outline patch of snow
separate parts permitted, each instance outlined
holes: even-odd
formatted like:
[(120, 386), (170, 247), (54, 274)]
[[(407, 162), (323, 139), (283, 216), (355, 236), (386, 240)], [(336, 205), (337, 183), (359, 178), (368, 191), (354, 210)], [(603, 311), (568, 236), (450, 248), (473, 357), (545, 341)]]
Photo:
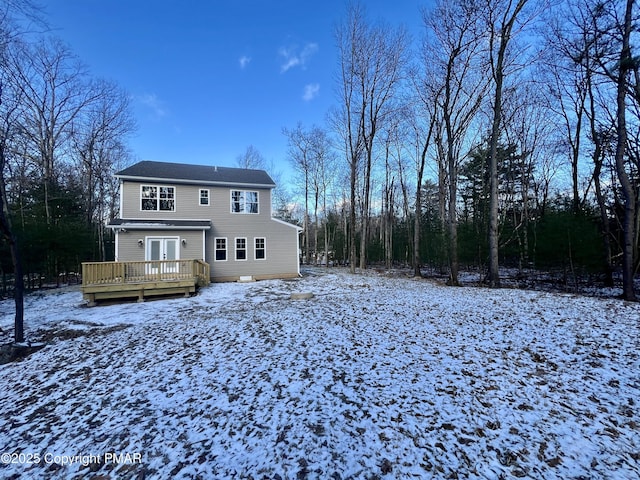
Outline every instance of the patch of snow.
[[(0, 431), (1, 477), (65, 478), (92, 473), (122, 478), (260, 478), (498, 478), (512, 475), (529, 478), (638, 478), (640, 474), (640, 305), (615, 300), (528, 291), (446, 287), (426, 280), (376, 274), (351, 275), (340, 269), (316, 270), (300, 279), (210, 285), (195, 297), (85, 308), (79, 291), (27, 297), (25, 325), (29, 340), (49, 339), (48, 347), (20, 361), (0, 366)], [(12, 332), (12, 303), (0, 301), (0, 326), (5, 336)], [(290, 302), (292, 292), (313, 291), (315, 296), (303, 302)], [(21, 454), (37, 455), (40, 462), (28, 464)]]

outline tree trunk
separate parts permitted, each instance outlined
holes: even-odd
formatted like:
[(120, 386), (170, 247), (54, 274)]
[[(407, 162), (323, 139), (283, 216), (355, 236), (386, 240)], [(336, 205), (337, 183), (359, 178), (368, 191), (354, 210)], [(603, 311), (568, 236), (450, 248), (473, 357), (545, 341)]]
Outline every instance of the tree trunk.
[[(500, 288), (499, 261), (499, 240), (498, 221), (499, 217), (498, 198), (497, 146), (499, 137), (499, 129), (501, 117), (502, 77), (502, 73), (498, 73), (496, 80), (496, 90), (493, 110), (493, 123), (490, 144), (490, 151), (488, 160), (489, 182), (489, 221), (488, 236), (489, 258), (489, 269), (487, 279), (489, 286), (493, 288)], [(499, 58), (499, 68), (501, 71), (501, 58)], [(502, 49), (499, 56), (503, 54)]]
[(307, 170), (305, 168), (305, 202), (304, 225), (304, 233), (305, 241), (304, 239), (305, 255), (305, 261), (306, 265), (310, 265), (310, 254), (309, 227), (309, 209), (308, 205), (309, 187), (309, 183)]
[(14, 324), (15, 328), (14, 335), (14, 340), (17, 344), (25, 341), (24, 332), (24, 282), (21, 257), (16, 237), (13, 234), (9, 242), (10, 251), (14, 268), (14, 292), (15, 314)]
[[(324, 246), (326, 261), (325, 267), (329, 267), (330, 256), (329, 255), (329, 221), (327, 216), (326, 193), (326, 186), (323, 193), (323, 201), (324, 223)], [(334, 249), (335, 251), (335, 246)]]
[(489, 205), (489, 224), (488, 233), (489, 255), (489, 268), (487, 282), (491, 288), (499, 288), (501, 284), (499, 272), (499, 225), (498, 170), (497, 148), (500, 136), (500, 128), (502, 112), (502, 101), (504, 74), (504, 62), (513, 26), (518, 15), (524, 7), (528, 0), (519, 0), (508, 20), (506, 12), (502, 23), (496, 32), (496, 25), (491, 25), (491, 49), (496, 36), (500, 37), (496, 63), (492, 65), (495, 87), (495, 94), (493, 106), (493, 115), (488, 163), (489, 179), (489, 194), (490, 198)]
[(366, 252), (368, 236), (370, 207), (371, 183), (372, 152), (371, 150), (372, 146), (366, 150), (366, 161), (364, 181), (364, 194), (362, 216), (361, 223), (362, 221), (361, 232), (361, 248), (359, 265), (361, 269), (366, 269), (367, 265), (367, 259)]
[(448, 221), (449, 269), (450, 267), (448, 284), (452, 286), (459, 286), (458, 274), (459, 266), (458, 248), (457, 225), (457, 163), (455, 158), (450, 154), (448, 159), (449, 177), (449, 194)]
[(6, 192), (6, 187), (4, 175), (4, 153), (0, 152), (1, 157), (0, 162), (0, 232), (2, 236), (8, 244), (14, 270), (14, 285), (15, 317), (14, 324), (15, 326), (14, 339), (16, 343), (24, 342), (24, 282), (21, 258), (17, 239), (12, 230)]
[(314, 191), (314, 250), (314, 265), (318, 265), (318, 234), (319, 230), (318, 215), (319, 190), (319, 188), (315, 184)]
[(429, 147), (429, 143), (433, 129), (433, 122), (429, 129), (429, 133), (428, 135), (420, 156), (420, 165), (418, 168), (418, 175), (416, 189), (416, 213), (414, 221), (413, 242), (413, 272), (416, 277), (420, 277), (422, 276), (420, 256), (420, 223), (422, 220), (422, 179), (424, 175), (424, 168), (427, 158), (427, 150)]
[(634, 189), (625, 167), (625, 154), (627, 139), (626, 112), (626, 90), (627, 76), (631, 69), (633, 62), (631, 54), (630, 41), (632, 22), (632, 12), (633, 0), (627, 0), (621, 52), (617, 82), (617, 109), (616, 122), (617, 144), (615, 156), (616, 171), (620, 182), (624, 200), (623, 237), (623, 263), (622, 267), (623, 281), (623, 296), (626, 300), (635, 301), (634, 276), (635, 216), (636, 201)]
[(350, 228), (349, 237), (349, 267), (351, 273), (355, 273), (356, 263), (356, 239), (355, 235), (356, 231), (356, 187), (357, 167), (356, 158), (352, 158), (350, 164), (351, 169), (350, 178), (350, 201), (349, 224)]
[[(604, 272), (605, 276), (604, 281), (605, 286), (610, 287), (614, 287), (613, 272), (613, 267), (611, 243), (611, 232), (609, 219), (607, 211), (606, 202), (601, 187), (600, 177), (601, 161), (594, 171), (594, 183), (596, 196), (600, 214), (602, 226), (603, 245), (604, 259), (605, 263), (604, 267), (605, 271)], [(598, 151), (598, 147), (596, 145), (596, 151)]]

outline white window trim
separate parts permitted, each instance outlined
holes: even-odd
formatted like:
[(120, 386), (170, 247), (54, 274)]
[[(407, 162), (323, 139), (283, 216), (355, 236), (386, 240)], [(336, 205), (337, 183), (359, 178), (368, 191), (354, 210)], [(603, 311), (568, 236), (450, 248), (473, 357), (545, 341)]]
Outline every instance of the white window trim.
[[(257, 261), (266, 261), (267, 257), (266, 241), (266, 237), (254, 237), (254, 260)], [(257, 258), (257, 253), (258, 249), (256, 245), (256, 240), (263, 240), (264, 246), (265, 247), (261, 250), (264, 250), (264, 258)]]
[[(165, 213), (170, 212), (177, 212), (177, 188), (173, 185), (168, 185), (146, 184), (141, 184), (139, 194), (139, 201), (138, 205), (141, 212), (161, 212)], [(142, 195), (143, 187), (154, 187), (158, 189), (156, 198), (157, 202), (157, 208), (154, 210), (146, 210), (142, 209), (142, 202), (143, 198)], [(159, 189), (162, 187), (173, 188), (173, 192), (174, 196), (173, 201), (173, 210), (160, 210), (160, 194)]]
[[(229, 248), (228, 241), (227, 237), (214, 237), (214, 247), (213, 258), (214, 262), (224, 262), (228, 261), (229, 257)], [(217, 259), (217, 250), (218, 252), (217, 244), (217, 240), (224, 240), (225, 242), (225, 258), (226, 259), (222, 260)]]
[[(198, 193), (198, 197), (197, 202), (198, 200), (198, 205), (203, 207), (207, 207), (211, 205), (211, 196), (210, 189), (199, 188)], [(207, 193), (207, 203), (205, 204), (201, 203), (202, 197), (202, 192), (203, 192), (206, 191)]]
[[(248, 248), (247, 237), (235, 237), (234, 242), (234, 257), (235, 261), (241, 261), (243, 262), (248, 260)], [(245, 248), (244, 247), (245, 254), (245, 258), (240, 260), (237, 256), (237, 252), (243, 249), (238, 249), (237, 244), (238, 239), (239, 240), (244, 240)]]
[(180, 261), (180, 245), (181, 245), (179, 236), (152, 235), (146, 235), (144, 241), (145, 257), (145, 261), (152, 261), (147, 257), (149, 257), (150, 251), (149, 244), (151, 240), (176, 240), (176, 257), (173, 261)]
[[(257, 190), (248, 190), (230, 189), (230, 213), (234, 214), (238, 214), (257, 215), (260, 213), (260, 192)], [(244, 211), (236, 212), (233, 211), (233, 192), (242, 192), (244, 195), (248, 192), (252, 193), (256, 193), (257, 205), (257, 212), (253, 213), (254, 212), (248, 212)], [(245, 205), (246, 207), (246, 202)]]

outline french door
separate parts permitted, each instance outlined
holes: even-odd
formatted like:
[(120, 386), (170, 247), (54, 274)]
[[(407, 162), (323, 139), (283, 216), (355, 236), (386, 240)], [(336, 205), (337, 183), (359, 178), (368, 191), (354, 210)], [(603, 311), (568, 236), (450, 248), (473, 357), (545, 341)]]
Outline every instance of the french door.
[(178, 237), (147, 237), (146, 260), (151, 262), (162, 261), (170, 261), (159, 263), (161, 262), (148, 264), (148, 273), (152, 274), (165, 273), (178, 273), (178, 262), (169, 262), (175, 260), (179, 260), (179, 248), (178, 250), (179, 241)]

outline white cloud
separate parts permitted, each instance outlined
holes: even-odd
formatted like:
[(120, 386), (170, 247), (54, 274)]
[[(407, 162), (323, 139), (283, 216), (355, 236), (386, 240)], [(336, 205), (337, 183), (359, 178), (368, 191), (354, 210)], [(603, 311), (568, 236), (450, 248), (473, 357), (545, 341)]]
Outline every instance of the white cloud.
[(307, 84), (304, 88), (304, 92), (302, 98), (306, 101), (310, 101), (316, 97), (319, 93), (320, 89), (320, 85), (317, 83), (313, 83), (311, 84)]
[(251, 61), (252, 60), (251, 57), (244, 55), (241, 58), (240, 56), (239, 63), (241, 69), (242, 69), (246, 68)]
[(300, 50), (297, 45), (293, 45), (281, 47), (278, 52), (281, 57), (283, 57), (283, 62), (281, 66), (281, 73), (284, 73), (294, 67), (300, 66), (301, 68), (305, 68), (311, 57), (317, 52), (319, 47), (317, 43), (308, 43)]
[(167, 115), (167, 111), (164, 105), (164, 102), (161, 101), (155, 93), (145, 93), (136, 97), (139, 102), (145, 107), (152, 111), (154, 116), (159, 119), (164, 117)]

